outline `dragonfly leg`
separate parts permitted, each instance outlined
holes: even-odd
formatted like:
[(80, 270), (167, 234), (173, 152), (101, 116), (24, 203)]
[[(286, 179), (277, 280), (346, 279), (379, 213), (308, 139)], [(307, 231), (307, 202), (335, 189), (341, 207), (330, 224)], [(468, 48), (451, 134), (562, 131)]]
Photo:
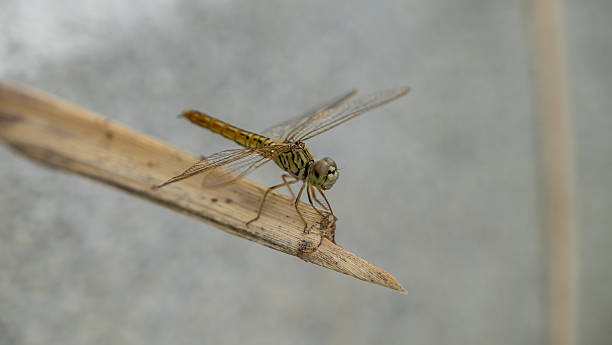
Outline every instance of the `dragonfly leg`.
[(307, 228), (307, 223), (299, 210), (298, 205), (303, 191), (307, 184), (307, 180), (306, 182), (305, 180), (300, 189), (294, 203), (295, 208), (298, 215), (304, 224), (304, 233), (308, 233)]
[[(307, 194), (309, 202), (313, 209), (323, 218), (325, 217), (321, 211), (315, 207), (312, 201), (311, 196), (318, 202), (315, 195), (314, 194), (314, 187), (310, 184), (308, 184), (307, 189)], [(319, 204), (321, 204), (320, 201)]]
[[(317, 187), (317, 189), (319, 192), (323, 197), (327, 205), (329, 211), (334, 217), (335, 219), (335, 216), (331, 208), (331, 206), (328, 200), (325, 195), (321, 189), (322, 188)], [(313, 190), (313, 196), (315, 195)], [(315, 198), (316, 200), (316, 195)]]
[(327, 211), (331, 210), (327, 207), (329, 206), (324, 205), (316, 196), (316, 194), (313, 186), (311, 186), (311, 193), (313, 197), (313, 198), (318, 205), (325, 210)]
[(289, 183), (288, 184), (286, 178), (295, 178), (296, 180), (296, 181), (293, 181), (292, 183), (297, 181), (297, 180), (297, 178), (294, 177), (288, 174), (285, 174), (281, 175), (281, 177), (285, 183), (287, 183), (286, 185), (291, 195), (292, 199), (295, 199), (295, 195), (292, 190)]
[(246, 223), (247, 228), (249, 224), (259, 219), (263, 209), (263, 206), (268, 195), (272, 190), (279, 188), (283, 186), (288, 186), (298, 181), (298, 179), (297, 179), (293, 181), (286, 181), (283, 179), (285, 182), (282, 183), (268, 188), (264, 194), (259, 206), (257, 216)]

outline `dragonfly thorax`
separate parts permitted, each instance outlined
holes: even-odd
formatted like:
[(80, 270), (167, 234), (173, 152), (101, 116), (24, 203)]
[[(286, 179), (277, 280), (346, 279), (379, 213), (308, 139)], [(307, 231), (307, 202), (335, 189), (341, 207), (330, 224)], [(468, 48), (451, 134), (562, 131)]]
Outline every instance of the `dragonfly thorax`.
[(324, 190), (327, 190), (331, 188), (339, 177), (339, 173), (335, 161), (328, 157), (322, 159), (315, 162), (312, 167), (309, 174), (309, 183)]
[(292, 176), (303, 181), (307, 179), (312, 166), (314, 162), (313, 156), (303, 142), (298, 142), (293, 144), (288, 151), (280, 153), (273, 158), (274, 162), (282, 169), (288, 172)]

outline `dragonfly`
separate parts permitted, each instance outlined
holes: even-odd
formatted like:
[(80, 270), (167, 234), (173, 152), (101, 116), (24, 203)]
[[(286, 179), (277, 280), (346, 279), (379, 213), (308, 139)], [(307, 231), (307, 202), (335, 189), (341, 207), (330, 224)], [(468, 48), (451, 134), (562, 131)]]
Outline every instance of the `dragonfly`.
[[(202, 185), (212, 187), (232, 183), (268, 162), (272, 161), (285, 172), (281, 177), (284, 182), (267, 188), (259, 204), (257, 215), (246, 223), (247, 227), (260, 218), (266, 199), (271, 191), (286, 186), (292, 195), (294, 207), (307, 233), (308, 225), (298, 207), (299, 202), (305, 189), (310, 204), (320, 216), (325, 217), (321, 211), (314, 205), (313, 200), (326, 212), (335, 217), (324, 191), (331, 189), (339, 177), (339, 170), (334, 160), (328, 157), (316, 160), (304, 142), (366, 112), (404, 96), (410, 89), (405, 87), (381, 91), (357, 98), (351, 98), (358, 92), (354, 89), (323, 103), (296, 117), (269, 128), (259, 134), (241, 129), (197, 110), (185, 110), (179, 116), (187, 119), (193, 123), (236, 142), (241, 148), (222, 151), (201, 159), (181, 173), (154, 187), (159, 188), (199, 174), (206, 174)], [(301, 187), (295, 198), (291, 185), (302, 181)], [(326, 203), (324, 204), (318, 199), (315, 192), (319, 193)]]

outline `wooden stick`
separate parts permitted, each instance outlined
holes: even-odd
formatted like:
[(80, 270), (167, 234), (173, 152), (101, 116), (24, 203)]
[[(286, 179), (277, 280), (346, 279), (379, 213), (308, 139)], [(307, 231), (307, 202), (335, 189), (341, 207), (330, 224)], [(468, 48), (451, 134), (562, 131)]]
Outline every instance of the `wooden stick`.
[(548, 343), (552, 345), (571, 345), (576, 343), (576, 261), (573, 195), (573, 168), (570, 113), (569, 109), (563, 31), (563, 0), (533, 0), (531, 10), (533, 40), (535, 81), (537, 111), (540, 117), (541, 147), (543, 187), (544, 220), (547, 255), (547, 307)]
[(403, 287), (388, 273), (334, 243), (335, 220), (331, 217), (323, 218), (308, 205), (301, 203), (300, 209), (309, 226), (309, 233), (303, 233), (303, 224), (298, 217), (290, 199), (281, 194), (271, 192), (260, 219), (247, 228), (245, 223), (256, 215), (258, 203), (266, 188), (245, 178), (227, 186), (211, 189), (202, 189), (200, 178), (191, 178), (157, 190), (152, 189), (153, 185), (162, 182), (189, 167), (197, 158), (160, 141), (124, 127), (94, 113), (43, 94), (10, 83), (0, 82), (0, 138), (19, 153), (47, 166), (79, 174), (116, 187), (145, 199), (198, 219), (229, 233), (297, 257), (314, 264), (370, 282), (404, 292)]

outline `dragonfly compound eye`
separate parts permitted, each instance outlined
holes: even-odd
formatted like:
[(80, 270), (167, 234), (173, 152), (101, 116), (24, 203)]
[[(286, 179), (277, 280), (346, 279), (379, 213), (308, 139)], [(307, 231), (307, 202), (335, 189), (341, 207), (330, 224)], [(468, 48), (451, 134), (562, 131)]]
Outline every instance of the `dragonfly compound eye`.
[(315, 163), (314, 170), (315, 168), (315, 173), (319, 180), (318, 182), (322, 189), (326, 190), (331, 188), (334, 184), (339, 176), (337, 166), (334, 160), (328, 157), (326, 157)]

